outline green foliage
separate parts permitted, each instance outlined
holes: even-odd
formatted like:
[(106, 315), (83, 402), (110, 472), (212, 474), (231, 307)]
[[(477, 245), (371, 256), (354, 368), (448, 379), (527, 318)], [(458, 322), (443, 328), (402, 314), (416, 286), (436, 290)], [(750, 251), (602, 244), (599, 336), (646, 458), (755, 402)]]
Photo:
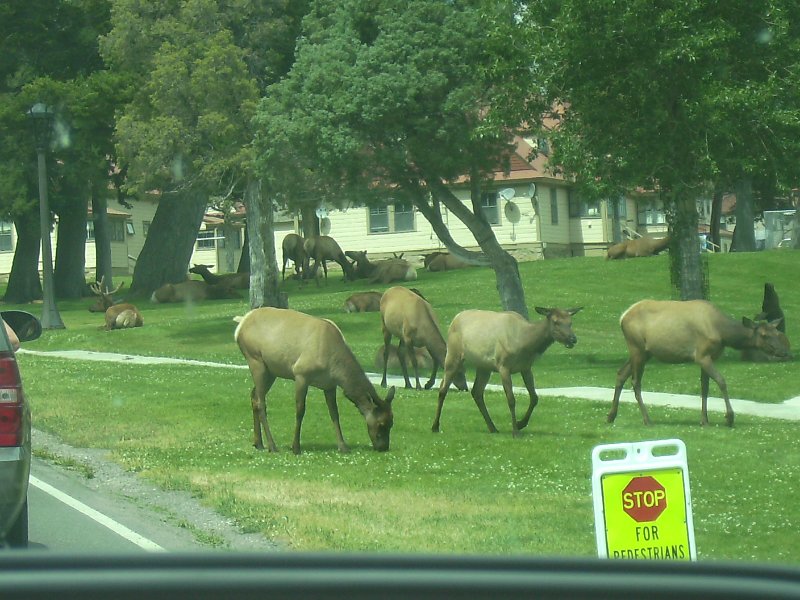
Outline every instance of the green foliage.
[[(281, 453), (256, 452), (251, 446), (250, 376), (233, 341), (234, 316), (247, 310), (245, 299), (184, 306), (141, 305), (145, 327), (122, 331), (102, 332), (100, 315), (86, 311), (87, 300), (59, 304), (67, 329), (50, 331), (24, 347), (30, 350), (82, 349), (207, 360), (231, 365), (229, 369), (195, 365), (142, 365), (71, 360), (22, 352), (18, 355), (36, 426), (74, 445), (107, 448), (120, 464), (165, 487), (189, 490), (242, 525), (301, 550), (380, 551), (594, 556), (595, 552), (590, 481), (590, 453), (595, 444), (678, 437), (687, 443), (698, 549), (701, 559), (732, 559), (796, 563), (800, 554), (796, 532), (800, 524), (800, 510), (791, 502), (798, 473), (796, 423), (738, 415), (735, 429), (727, 429), (719, 412), (712, 412), (710, 427), (699, 427), (699, 400), (693, 410), (649, 407), (654, 426), (645, 429), (634, 405), (624, 404), (613, 427), (604, 422), (609, 404), (544, 396), (520, 439), (511, 439), (506, 400), (500, 392), (488, 392), (487, 405), (501, 432), (490, 436), (469, 395), (451, 391), (444, 408), (441, 435), (430, 433), (437, 392), (398, 389), (391, 449), (386, 453), (372, 452), (361, 415), (339, 393), (342, 428), (354, 452), (339, 455), (321, 392), (311, 390), (303, 432), (303, 454), (295, 457), (289, 450), (294, 418), (292, 382), (279, 380), (270, 392), (269, 416)], [(573, 321), (578, 343), (571, 351), (555, 345), (534, 364), (537, 388), (590, 385), (610, 388), (627, 352), (617, 323), (621, 311), (643, 297), (671, 298), (666, 256), (625, 261), (581, 258), (521, 263), (519, 268), (532, 306), (585, 306)], [(791, 340), (800, 336), (800, 302), (793, 293), (796, 251), (710, 255), (711, 299), (729, 314), (751, 316), (760, 310), (764, 281), (772, 282), (780, 296)], [(374, 351), (382, 342), (378, 313), (346, 314), (341, 309), (347, 295), (369, 288), (330, 277), (327, 288), (286, 283), (290, 307), (336, 321), (363, 366), (371, 368)], [(415, 285), (431, 301), (444, 328), (464, 308), (498, 309), (493, 273), (484, 267), (444, 273), (421, 272)], [(733, 396), (775, 403), (800, 394), (795, 363), (744, 364), (729, 350), (718, 363)], [(667, 366), (653, 363), (644, 377), (644, 389), (699, 394), (698, 368), (690, 365)]]

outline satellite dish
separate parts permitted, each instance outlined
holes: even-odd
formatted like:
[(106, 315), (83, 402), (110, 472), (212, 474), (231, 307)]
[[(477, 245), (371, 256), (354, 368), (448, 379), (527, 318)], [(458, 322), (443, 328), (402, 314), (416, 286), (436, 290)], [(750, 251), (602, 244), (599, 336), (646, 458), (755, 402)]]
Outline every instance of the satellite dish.
[(515, 197), (515, 190), (512, 188), (505, 188), (501, 190), (500, 189), (499, 194), (502, 199), (508, 201)]
[(504, 208), (504, 213), (507, 219), (510, 223), (515, 224), (520, 221), (521, 215), (519, 207), (515, 204), (511, 202), (507, 202)]
[(320, 221), (320, 233), (323, 235), (328, 235), (331, 230), (331, 220), (327, 217), (322, 217)]
[(315, 213), (318, 218), (322, 219), (326, 217), (327, 217), (327, 209), (324, 207), (320, 207), (316, 209)]

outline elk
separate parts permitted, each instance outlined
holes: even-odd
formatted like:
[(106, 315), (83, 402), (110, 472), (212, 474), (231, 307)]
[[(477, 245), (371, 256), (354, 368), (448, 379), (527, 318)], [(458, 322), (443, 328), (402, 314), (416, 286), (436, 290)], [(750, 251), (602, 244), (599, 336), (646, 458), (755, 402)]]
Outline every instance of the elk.
[(284, 238), (282, 242), (282, 258), (283, 262), (282, 269), (282, 280), (285, 280), (286, 265), (290, 259), (293, 263), (296, 276), (302, 279), (303, 269), (307, 259), (303, 238), (299, 235), (295, 233), (289, 233)]
[(466, 268), (471, 266), (469, 263), (449, 253), (443, 252), (437, 252), (423, 256), (423, 265), (431, 272), (438, 272)]
[(151, 296), (151, 302), (160, 303), (194, 302), (209, 299), (239, 298), (238, 293), (226, 285), (219, 284), (211, 285), (204, 281), (192, 280), (187, 280), (177, 283), (168, 283), (163, 285), (154, 291)]
[(346, 259), (345, 255), (336, 241), (331, 236), (314, 236), (305, 240), (304, 247), (307, 256), (304, 266), (304, 272), (308, 272), (311, 259), (314, 259), (314, 266), (309, 270), (313, 274), (316, 282), (316, 275), (320, 263), (322, 264), (325, 280), (327, 285), (327, 261), (332, 260), (340, 265), (343, 271), (345, 280), (355, 280), (355, 275), (351, 263)]
[(607, 420), (612, 423), (617, 415), (621, 391), (628, 378), (632, 377), (634, 392), (645, 426), (651, 423), (642, 399), (641, 390), (642, 377), (646, 363), (652, 356), (665, 363), (696, 363), (701, 369), (701, 425), (708, 425), (707, 404), (710, 378), (716, 382), (724, 397), (727, 425), (733, 427), (734, 413), (730, 403), (726, 381), (714, 365), (714, 361), (720, 357), (725, 347), (740, 349), (755, 348), (771, 356), (786, 357), (789, 353), (788, 344), (777, 329), (777, 323), (756, 323), (745, 317), (741, 323), (726, 315), (717, 307), (705, 300), (671, 301), (641, 300), (630, 307), (621, 315), (620, 324), (628, 348), (629, 358), (618, 371), (612, 404)]
[(247, 362), (254, 384), (251, 394), (254, 429), (253, 445), (258, 449), (264, 449), (261, 427), (266, 435), (269, 452), (276, 452), (277, 448), (269, 428), (266, 413), (266, 396), (277, 378), (294, 380), (296, 417), (292, 449), (295, 454), (300, 454), (300, 432), (305, 411), (308, 388), (312, 386), (323, 390), (331, 419), (333, 423), (340, 453), (350, 451), (341, 432), (336, 395), (337, 387), (341, 387), (345, 395), (359, 410), (365, 419), (373, 448), (378, 451), (388, 451), (393, 417), (391, 404), (395, 393), (394, 386), (389, 390), (385, 399), (381, 399), (345, 341), (341, 332), (333, 322), (289, 309), (262, 307), (250, 311), (239, 322), (234, 337)]
[[(446, 343), (440, 331), (435, 314), (430, 304), (418, 294), (400, 285), (386, 290), (381, 298), (380, 307), (384, 345), (383, 375), (381, 386), (386, 387), (386, 380), (389, 350), (393, 335), (399, 338), (398, 352), (406, 388), (412, 388), (404, 358), (409, 349), (424, 347), (433, 359), (431, 377), (424, 387), (429, 390), (433, 385), (438, 367), (444, 364), (446, 352)], [(417, 390), (422, 389), (419, 378), (417, 356), (414, 351), (409, 353), (415, 376)], [(462, 373), (454, 384), (461, 390), (467, 390), (465, 377)]]
[(417, 279), (417, 275), (416, 271), (410, 262), (397, 255), (392, 258), (381, 260), (373, 263), (367, 257), (367, 251), (348, 251), (344, 254), (355, 262), (355, 274), (356, 278), (364, 278), (369, 279), (371, 283), (380, 283), (387, 284), (396, 281), (412, 281)]
[(620, 259), (625, 258), (653, 256), (668, 248), (670, 241), (669, 237), (658, 238), (644, 237), (623, 241), (608, 248), (606, 259)]
[(209, 270), (213, 265), (195, 264), (188, 272), (200, 275), (207, 284), (214, 285), (219, 285), (226, 286), (233, 289), (248, 289), (250, 282), (250, 272), (215, 274)]
[(365, 312), (378, 312), (380, 309), (380, 301), (382, 296), (382, 292), (370, 291), (355, 293), (348, 297), (344, 304), (344, 311), (348, 313)]
[[(402, 372), (401, 361), (398, 352), (398, 348), (390, 345), (388, 348), (387, 372), (394, 372), (392, 373)], [(430, 369), (433, 365), (433, 361), (428, 351), (424, 348), (414, 348), (418, 365), (424, 369)], [(382, 345), (377, 348), (374, 358), (374, 367), (378, 372), (383, 368), (384, 358), (387, 347)]]
[[(786, 324), (783, 311), (780, 306), (779, 299), (772, 283), (765, 283), (761, 312), (754, 317), (753, 321), (760, 321), (765, 320), (771, 322), (776, 322), (778, 331), (785, 337)], [(770, 362), (790, 360), (792, 355), (782, 357), (770, 356), (763, 352), (755, 349), (746, 349), (741, 351), (741, 357), (743, 361), (759, 362)], [(789, 348), (789, 342), (787, 337), (784, 344)]]
[(113, 295), (121, 290), (125, 282), (119, 284), (115, 289), (108, 291), (104, 282), (103, 276), (100, 281), (90, 285), (91, 291), (99, 297), (97, 303), (88, 309), (91, 312), (104, 312), (105, 324), (105, 330), (139, 327), (143, 326), (143, 319), (141, 314), (135, 305), (128, 303), (123, 303), (115, 304), (113, 300)]
[[(465, 365), (476, 368), (476, 374), (471, 394), (491, 433), (498, 433), (485, 405), (484, 392), (492, 372), (499, 372), (510, 411), (513, 438), (519, 436), (519, 432), (527, 426), (538, 401), (532, 370), (532, 363), (556, 341), (571, 349), (578, 341), (572, 330), (572, 318), (582, 307), (566, 309), (535, 307), (537, 313), (544, 315), (547, 319), (537, 322), (530, 322), (516, 312), (500, 312), (480, 310), (467, 310), (457, 314), (449, 328), (443, 379), (438, 392), (438, 402), (432, 429), (433, 433), (439, 432), (442, 408), (451, 383), (456, 377), (463, 376)], [(516, 401), (514, 396), (511, 375), (520, 372), (530, 398), (529, 405), (523, 419), (516, 420)]]

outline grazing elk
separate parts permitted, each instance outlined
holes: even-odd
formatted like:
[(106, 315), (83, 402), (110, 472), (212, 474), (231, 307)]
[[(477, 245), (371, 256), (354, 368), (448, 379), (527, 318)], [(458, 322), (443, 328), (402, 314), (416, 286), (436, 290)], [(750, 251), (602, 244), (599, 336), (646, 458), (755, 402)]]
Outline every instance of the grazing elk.
[(91, 312), (104, 312), (105, 324), (104, 328), (107, 330), (140, 327), (143, 325), (143, 317), (135, 305), (128, 303), (121, 303), (115, 304), (113, 300), (113, 295), (121, 290), (125, 282), (119, 284), (116, 288), (110, 291), (105, 287), (104, 277), (98, 282), (90, 285), (91, 291), (99, 297), (97, 303), (88, 309)]
[[(513, 311), (500, 312), (477, 310), (467, 310), (457, 314), (449, 329), (443, 379), (439, 389), (437, 407), (431, 431), (439, 432), (442, 408), (451, 383), (455, 377), (462, 376), (466, 365), (476, 368), (476, 378), (471, 390), (471, 394), (491, 433), (498, 432), (485, 406), (484, 392), (492, 372), (499, 372), (511, 414), (512, 434), (516, 438), (521, 430), (527, 426), (538, 400), (532, 370), (533, 361), (548, 349), (556, 341), (571, 349), (578, 341), (572, 330), (572, 317), (583, 307), (567, 309), (535, 307), (536, 312), (546, 316), (545, 320), (533, 323)], [(520, 373), (530, 397), (528, 409), (521, 420), (516, 419), (516, 406), (511, 377), (515, 373)]]
[[(779, 299), (772, 283), (765, 283), (761, 312), (754, 317), (755, 322), (764, 320), (777, 323), (777, 329), (781, 334), (785, 336), (786, 326), (784, 314), (780, 306)], [(791, 355), (781, 357), (771, 356), (757, 349), (750, 348), (741, 351), (741, 360), (755, 362), (768, 362), (785, 361), (791, 359)], [(788, 337), (785, 342), (787, 349), (789, 346)]]
[(193, 302), (211, 299), (240, 298), (239, 294), (228, 286), (220, 284), (210, 285), (204, 281), (192, 280), (187, 280), (179, 283), (169, 283), (165, 284), (154, 291), (151, 296), (151, 301), (155, 303), (166, 303)]
[(696, 363), (701, 368), (701, 425), (708, 424), (707, 403), (710, 378), (715, 381), (723, 394), (726, 410), (726, 424), (733, 427), (734, 413), (730, 403), (726, 381), (713, 364), (727, 346), (737, 349), (756, 348), (772, 356), (784, 357), (789, 354), (788, 344), (777, 329), (777, 323), (756, 323), (744, 317), (740, 323), (726, 315), (711, 303), (703, 300), (677, 301), (641, 300), (630, 307), (621, 315), (620, 322), (630, 356), (617, 373), (612, 406), (607, 418), (609, 423), (616, 419), (621, 391), (626, 381), (632, 376), (634, 393), (645, 425), (650, 425), (650, 420), (642, 399), (641, 390), (642, 375), (647, 361), (652, 357), (667, 363)]
[(382, 296), (382, 292), (370, 291), (355, 293), (348, 297), (344, 304), (344, 311), (348, 313), (365, 312), (378, 312), (380, 309), (380, 301)]
[(640, 238), (630, 239), (613, 245), (608, 249), (606, 259), (620, 259), (624, 258), (653, 256), (668, 248), (670, 241), (670, 237), (654, 238), (644, 236)]
[(250, 276), (249, 272), (215, 274), (210, 271), (211, 265), (195, 264), (188, 272), (200, 275), (207, 284), (226, 286), (232, 289), (248, 289), (250, 282)]
[[(446, 344), (441, 332), (434, 312), (430, 304), (417, 293), (402, 286), (396, 286), (385, 291), (381, 299), (380, 306), (384, 344), (384, 359), (382, 387), (386, 387), (389, 348), (394, 335), (399, 338), (399, 355), (406, 388), (412, 388), (404, 358), (408, 350), (423, 347), (428, 351), (433, 360), (431, 377), (424, 387), (429, 390), (433, 385), (438, 367), (444, 364), (446, 352)], [(415, 376), (417, 390), (422, 389), (419, 378), (418, 365), (415, 352), (409, 353)], [(462, 390), (467, 390), (465, 377), (463, 373), (455, 380), (455, 385)]]
[(402, 258), (402, 254), (388, 259), (372, 262), (367, 258), (367, 251), (346, 251), (346, 256), (355, 262), (355, 274), (356, 278), (364, 278), (369, 279), (371, 283), (380, 283), (387, 284), (396, 281), (412, 281), (417, 279), (416, 269), (412, 266), (410, 262)]
[(295, 381), (296, 420), (292, 449), (295, 454), (300, 454), (300, 432), (305, 411), (308, 388), (312, 386), (323, 390), (329, 413), (335, 429), (339, 452), (349, 452), (341, 431), (336, 395), (337, 387), (341, 387), (345, 395), (359, 410), (365, 419), (373, 448), (378, 451), (388, 451), (393, 417), (391, 405), (395, 392), (394, 386), (389, 391), (385, 400), (381, 399), (345, 341), (340, 330), (333, 322), (288, 309), (264, 307), (249, 311), (240, 321), (235, 332), (235, 339), (248, 364), (254, 383), (251, 394), (254, 428), (254, 447), (263, 450), (262, 426), (267, 439), (269, 451), (276, 452), (277, 448), (268, 425), (266, 413), (266, 396), (277, 378), (290, 379)]
[[(304, 247), (307, 256), (304, 266), (304, 272), (310, 272), (318, 283), (316, 276), (320, 262), (322, 264), (326, 285), (327, 283), (327, 261), (332, 260), (340, 265), (343, 271), (345, 280), (355, 280), (355, 275), (351, 263), (346, 259), (345, 255), (336, 241), (331, 236), (314, 236), (305, 240)], [(309, 268), (311, 259), (315, 260), (313, 268)]]
[(302, 279), (303, 275), (303, 269), (307, 261), (307, 255), (304, 246), (304, 241), (302, 237), (295, 233), (289, 233), (284, 238), (282, 242), (282, 258), (283, 262), (282, 269), (282, 280), (285, 280), (286, 265), (290, 259), (293, 263), (296, 277)]

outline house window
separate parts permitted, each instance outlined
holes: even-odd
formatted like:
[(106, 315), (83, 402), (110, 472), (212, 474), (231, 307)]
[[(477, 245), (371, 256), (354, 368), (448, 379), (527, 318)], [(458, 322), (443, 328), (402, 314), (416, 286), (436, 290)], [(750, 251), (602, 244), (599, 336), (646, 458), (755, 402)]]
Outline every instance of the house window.
[(129, 220), (130, 221), (126, 221), (126, 230), (128, 235), (134, 235), (135, 231), (133, 222)]
[[(108, 222), (110, 241), (115, 242), (125, 242), (125, 222), (118, 219), (109, 219)], [(88, 220), (86, 226), (86, 237), (87, 241), (95, 241), (95, 229), (93, 220)]]
[(664, 209), (661, 201), (657, 199), (651, 199), (647, 200), (640, 200), (638, 204), (638, 225), (649, 225), (666, 224), (666, 219)]
[(550, 198), (551, 220), (551, 224), (556, 225), (558, 224), (558, 205), (557, 188), (550, 188)]
[(583, 199), (573, 190), (569, 190), (568, 195), (569, 213), (572, 218), (585, 218), (600, 217), (600, 200), (589, 200)]
[(481, 206), (483, 214), (487, 222), (492, 225), (496, 225), (500, 223), (498, 201), (498, 194), (494, 191), (489, 193), (483, 193), (481, 201)]
[(13, 224), (8, 221), (0, 221), (0, 251), (4, 252), (13, 250), (12, 229)]
[(369, 207), (369, 233), (383, 233), (415, 231), (415, 210), (412, 204), (396, 202), (383, 206)]
[(213, 229), (206, 229), (198, 232), (198, 234), (196, 246), (198, 250), (205, 249), (216, 249), (215, 241), (216, 243), (216, 231)]

